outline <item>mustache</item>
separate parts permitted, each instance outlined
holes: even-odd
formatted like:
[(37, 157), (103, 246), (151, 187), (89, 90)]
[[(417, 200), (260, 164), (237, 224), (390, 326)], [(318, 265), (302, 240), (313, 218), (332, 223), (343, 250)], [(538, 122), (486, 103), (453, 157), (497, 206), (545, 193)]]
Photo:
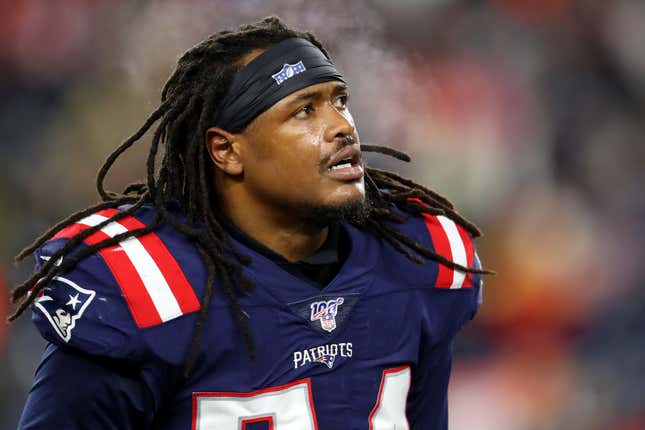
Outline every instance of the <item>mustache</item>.
[(319, 163), (320, 170), (324, 171), (334, 155), (345, 147), (353, 145), (356, 143), (356, 139), (352, 136), (348, 135), (336, 141), (336, 145), (334, 149), (324, 156)]

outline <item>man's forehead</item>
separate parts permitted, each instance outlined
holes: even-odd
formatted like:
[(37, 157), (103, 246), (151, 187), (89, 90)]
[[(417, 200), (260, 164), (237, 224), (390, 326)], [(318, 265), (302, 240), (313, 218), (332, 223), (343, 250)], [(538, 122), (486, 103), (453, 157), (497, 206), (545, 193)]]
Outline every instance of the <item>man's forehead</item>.
[(296, 103), (301, 100), (314, 98), (328, 94), (334, 94), (349, 91), (348, 86), (344, 83), (340, 81), (330, 81), (311, 85), (294, 92), (282, 99), (279, 104), (291, 104)]

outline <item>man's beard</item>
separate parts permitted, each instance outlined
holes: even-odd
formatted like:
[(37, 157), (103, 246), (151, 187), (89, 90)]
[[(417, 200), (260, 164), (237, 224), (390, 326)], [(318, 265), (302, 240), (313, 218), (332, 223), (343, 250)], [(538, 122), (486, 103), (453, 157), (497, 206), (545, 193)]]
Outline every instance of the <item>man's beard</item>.
[(349, 223), (357, 225), (364, 224), (371, 213), (372, 206), (368, 198), (364, 198), (359, 201), (353, 202), (338, 206), (319, 206), (309, 205), (302, 207), (303, 214), (310, 223), (317, 227), (322, 228), (334, 223)]

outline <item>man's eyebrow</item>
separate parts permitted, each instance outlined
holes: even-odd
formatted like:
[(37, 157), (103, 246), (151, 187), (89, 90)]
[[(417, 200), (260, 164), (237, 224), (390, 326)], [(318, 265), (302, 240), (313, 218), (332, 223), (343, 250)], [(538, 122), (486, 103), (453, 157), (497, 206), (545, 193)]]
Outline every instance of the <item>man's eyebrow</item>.
[(315, 98), (320, 96), (320, 91), (308, 91), (310, 92), (305, 92), (298, 95), (292, 98), (287, 104), (288, 105), (292, 105), (304, 100), (311, 99)]
[(332, 94), (335, 95), (339, 93), (346, 92), (348, 92), (348, 86), (344, 83), (337, 83), (332, 91)]
[[(287, 103), (287, 105), (291, 105), (295, 104), (304, 100), (313, 99), (319, 97), (322, 91), (318, 90), (316, 91), (311, 91), (302, 93), (296, 96)], [(342, 83), (337, 83), (332, 90), (332, 96), (343, 92), (347, 92), (348, 88), (346, 84)]]

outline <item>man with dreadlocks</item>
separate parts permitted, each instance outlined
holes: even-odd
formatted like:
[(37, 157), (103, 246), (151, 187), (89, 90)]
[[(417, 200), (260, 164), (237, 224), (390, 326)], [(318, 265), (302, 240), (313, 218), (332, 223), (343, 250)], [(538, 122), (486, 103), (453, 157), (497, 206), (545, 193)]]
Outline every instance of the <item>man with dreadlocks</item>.
[[(184, 54), (162, 91), (161, 104), (140, 129), (110, 155), (98, 174), (97, 187), (102, 201), (57, 224), (18, 255), (18, 260), (35, 253), (37, 272), (12, 292), (18, 304), (13, 320), (31, 305), (35, 324), (48, 343), (20, 422), (20, 429), (202, 429), (232, 430), (447, 429), (447, 393), (453, 337), (478, 308), (482, 271), (472, 244), (479, 230), (459, 215), (449, 201), (434, 192), (394, 173), (364, 166), (360, 151), (380, 152), (407, 161), (408, 156), (387, 147), (361, 145), (347, 103), (349, 88), (320, 43), (309, 33), (292, 30), (274, 17), (235, 30), (216, 33)], [(121, 194), (104, 190), (103, 181), (114, 161), (157, 123), (147, 163), (147, 181), (128, 186)]]

